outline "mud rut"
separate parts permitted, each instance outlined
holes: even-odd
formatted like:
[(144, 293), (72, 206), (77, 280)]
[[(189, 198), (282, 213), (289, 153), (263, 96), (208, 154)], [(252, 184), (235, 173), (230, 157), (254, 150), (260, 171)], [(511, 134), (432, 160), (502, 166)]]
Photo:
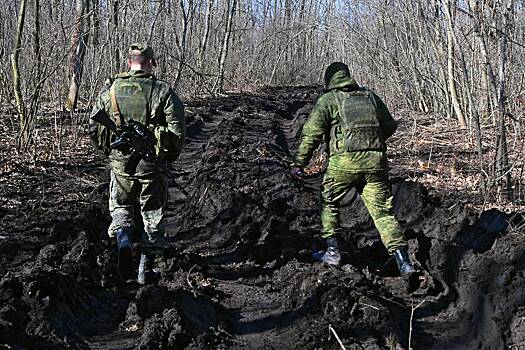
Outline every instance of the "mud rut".
[[(0, 281), (0, 344), (17, 348), (171, 349), (175, 348), (280, 349), (338, 349), (339, 345), (328, 329), (331, 324), (348, 349), (407, 349), (409, 341), (414, 349), (502, 349), (525, 344), (525, 241), (521, 215), (506, 216), (494, 211), (485, 212), (480, 219), (464, 206), (430, 194), (416, 183), (394, 178), (395, 210), (410, 240), (410, 253), (427, 279), (415, 296), (407, 297), (359, 196), (350, 193), (343, 206), (345, 263), (340, 269), (328, 268), (311, 261), (310, 254), (319, 227), (317, 207), (321, 174), (313, 175), (301, 184), (288, 177), (287, 165), (297, 145), (301, 127), (319, 91), (309, 88), (267, 90), (255, 95), (240, 95), (192, 103), (188, 107), (188, 142), (173, 169), (167, 225), (170, 249), (160, 263), (161, 279), (157, 285), (140, 288), (136, 285), (119, 286), (113, 273), (115, 263), (110, 244), (103, 236), (108, 223), (105, 203), (99, 203), (82, 216), (57, 222), (33, 253), (36, 258), (21, 257), (11, 251), (16, 245), (1, 242), (0, 251), (14, 256), (8, 272)], [(501, 224), (502, 218), (512, 222), (510, 229)], [(413, 315), (411, 340), (409, 334), (411, 311)]]

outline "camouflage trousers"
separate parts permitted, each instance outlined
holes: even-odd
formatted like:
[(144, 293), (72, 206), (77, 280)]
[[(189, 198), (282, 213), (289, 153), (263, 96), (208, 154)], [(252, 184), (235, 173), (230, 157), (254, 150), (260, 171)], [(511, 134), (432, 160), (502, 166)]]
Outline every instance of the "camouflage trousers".
[[(112, 170), (110, 183), (109, 206), (112, 221), (108, 231), (109, 237), (114, 237), (118, 229), (124, 227), (132, 227), (136, 232), (140, 232), (140, 242), (142, 252), (150, 254), (161, 253), (165, 246), (165, 235), (164, 220), (167, 197), (168, 184), (167, 177), (163, 172), (156, 172), (148, 176), (138, 177), (118, 174)], [(140, 216), (136, 212), (140, 210)]]
[(391, 255), (397, 249), (408, 245), (402, 233), (401, 228), (393, 213), (393, 196), (390, 185), (387, 172), (354, 174), (338, 172), (328, 170), (323, 179), (321, 196), (322, 206), (321, 212), (322, 234), (322, 238), (329, 238), (333, 236), (339, 235), (341, 231), (339, 205), (341, 201), (352, 188), (356, 188), (371, 216), (385, 246)]

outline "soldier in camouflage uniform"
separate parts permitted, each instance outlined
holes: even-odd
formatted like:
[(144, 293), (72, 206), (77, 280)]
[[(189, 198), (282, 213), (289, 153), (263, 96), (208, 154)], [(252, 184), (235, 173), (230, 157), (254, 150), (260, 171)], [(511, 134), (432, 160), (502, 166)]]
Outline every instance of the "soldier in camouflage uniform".
[(403, 276), (413, 281), (415, 272), (407, 253), (407, 242), (402, 234), (400, 226), (393, 213), (393, 197), (389, 182), (385, 140), (396, 132), (397, 124), (380, 98), (370, 90), (359, 86), (350, 75), (348, 68), (345, 64), (337, 62), (330, 65), (325, 72), (325, 82), (327, 90), (318, 100), (304, 126), (302, 132), (302, 140), (296, 156), (292, 175), (299, 178), (303, 176), (303, 168), (308, 165), (313, 152), (324, 138), (329, 146), (329, 159), (326, 173), (322, 183), (322, 207), (321, 211), (322, 237), (326, 239), (328, 249), (316, 257), (328, 264), (337, 265), (341, 262), (336, 238), (341, 232), (339, 217), (339, 203), (352, 188), (357, 189), (374, 222), (389, 253), (394, 255)]
[[(129, 49), (128, 58), (129, 71), (118, 75), (113, 79), (107, 81), (94, 106), (92, 116), (101, 109), (105, 110), (118, 127), (131, 119), (142, 123), (155, 135), (157, 159), (153, 164), (141, 159), (134, 173), (130, 174), (124, 171), (130, 156), (110, 147), (110, 143), (115, 140), (116, 135), (105, 127), (90, 119), (89, 134), (95, 149), (109, 157), (111, 171), (110, 180), (109, 207), (112, 219), (108, 232), (110, 237), (116, 237), (118, 245), (118, 268), (122, 277), (127, 278), (133, 270), (131, 266), (132, 252), (132, 244), (134, 240), (140, 242), (141, 252), (138, 279), (139, 283), (144, 284), (151, 271), (155, 254), (162, 252), (165, 246), (164, 218), (167, 199), (168, 184), (166, 171), (168, 163), (174, 161), (179, 155), (185, 136), (184, 106), (167, 82), (157, 79), (152, 74), (152, 69), (156, 64), (152, 48), (141, 44), (132, 44)], [(140, 210), (142, 222), (135, 222), (135, 210)]]

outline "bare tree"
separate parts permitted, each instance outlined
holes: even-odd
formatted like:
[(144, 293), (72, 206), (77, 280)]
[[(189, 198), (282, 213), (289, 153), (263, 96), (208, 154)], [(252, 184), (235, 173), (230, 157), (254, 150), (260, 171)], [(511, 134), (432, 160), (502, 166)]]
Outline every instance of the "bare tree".
[(115, 69), (117, 72), (120, 68), (120, 50), (118, 44), (118, 39), (117, 37), (119, 29), (119, 0), (112, 0), (111, 5), (111, 13), (112, 29), (113, 37), (115, 37), (114, 44), (115, 65)]
[(92, 0), (93, 2), (92, 8), (93, 8), (92, 12), (92, 16), (93, 20), (92, 21), (93, 25), (92, 26), (92, 32), (93, 30), (92, 39), (93, 47), (97, 47), (99, 45), (100, 37), (100, 0)]
[(72, 45), (76, 47), (76, 48), (71, 57), (71, 75), (69, 91), (65, 105), (65, 109), (71, 111), (76, 108), (79, 94), (79, 88), (81, 83), (83, 70), (83, 63), (87, 47), (87, 43), (89, 36), (89, 32), (90, 28), (89, 23), (89, 8), (90, 0), (76, 0), (76, 15), (75, 28), (72, 37)]
[(225, 65), (228, 54), (229, 47), (230, 43), (230, 37), (232, 32), (234, 15), (237, 2), (237, 0), (227, 0), (227, 19), (225, 31), (223, 40), (221, 50), (219, 65), (219, 70), (218, 75), (215, 86), (213, 90), (217, 91), (221, 93), (224, 92), (224, 83)]
[[(132, 42), (142, 40), (152, 45), (159, 58), (156, 73), (161, 78), (170, 81), (185, 98), (197, 94), (249, 89), (266, 84), (304, 84), (321, 83), (323, 68), (334, 60), (347, 62), (357, 81), (379, 92), (389, 104), (430, 114), (438, 122), (444, 118), (457, 120), (467, 141), (473, 140), (480, 171), (490, 196), (512, 187), (511, 179), (523, 178), (518, 171), (525, 147), (523, 140), (523, 104), (525, 100), (525, 6), (523, 0), (468, 0), (396, 1), (374, 0), (363, 1), (343, 0), (160, 0), (153, 1), (89, 0), (41, 0), (25, 1), (0, 0), (4, 10), (0, 15), (0, 89), (1, 101), (14, 102), (22, 129), (29, 137), (42, 107), (56, 108), (65, 100), (67, 109), (74, 110), (81, 95), (89, 105), (102, 82), (123, 68), (126, 47)], [(80, 113), (70, 119), (78, 132), (77, 122), (86, 116)], [(24, 18), (31, 35), (23, 36)], [(56, 89), (68, 80), (70, 89)], [(29, 8), (23, 13), (18, 9), (23, 3)], [(90, 39), (94, 50), (86, 50)], [(17, 12), (18, 18), (6, 14)], [(71, 64), (63, 64), (70, 56)]]
[(481, 53), (480, 59), (484, 67), (483, 76), (484, 77), (483, 81), (485, 85), (484, 91), (487, 95), (489, 101), (492, 102), (492, 109), (496, 110), (498, 105), (497, 96), (497, 82), (487, 50), (486, 37), (486, 25), (482, 17), (482, 9), (481, 11), (479, 0), (469, 0), (469, 10), (473, 13), (474, 23), (474, 29), (479, 45)]
[(451, 0), (443, 0), (443, 5), (445, 10), (445, 14), (447, 23), (447, 49), (448, 57), (447, 55), (448, 77), (449, 87), (452, 104), (453, 105), (456, 116), (461, 127), (466, 127), (466, 121), (461, 108), (455, 83), (456, 78), (454, 68), (454, 46), (455, 48), (453, 37), (454, 28), (453, 25), (454, 22), (452, 17), (451, 4)]
[(205, 57), (207, 49), (210, 30), (213, 12), (213, 8), (214, 0), (207, 0), (207, 4), (206, 9), (204, 27), (204, 31), (201, 42), (199, 48), (197, 59), (197, 66), (200, 70), (206, 57)]
[(26, 108), (22, 94), (21, 87), (21, 82), (19, 66), (19, 60), (21, 48), (23, 31), (24, 29), (26, 9), (26, 0), (20, 0), (19, 5), (19, 10), (17, 22), (17, 28), (15, 38), (15, 42), (13, 51), (11, 55), (13, 82), (13, 91), (20, 124), (20, 132), (17, 146), (20, 150), (22, 144), (26, 141), (28, 137), (26, 131), (28, 127)]
[[(486, 194), (486, 186), (484, 164), (483, 158), (482, 135), (480, 119), (477, 105), (471, 90), (471, 81), (468, 70), (466, 59), (462, 48), (455, 32), (454, 27), (451, 27), (451, 35), (455, 45), (459, 54), (459, 61), (465, 83), (465, 93), (467, 97), (467, 103), (471, 121), (474, 126), (477, 149), (478, 154), (479, 168), (481, 175), (481, 179), (482, 185), (481, 189), (484, 195)], [(449, 19), (450, 19), (450, 14), (447, 10)]]
[(187, 5), (187, 9), (185, 9), (185, 4), (183, 0), (179, 0), (179, 4), (182, 15), (182, 29), (180, 37), (177, 34), (176, 38), (176, 42), (179, 54), (179, 58), (177, 68), (177, 72), (175, 76), (174, 84), (173, 84), (175, 88), (178, 87), (182, 74), (183, 68), (184, 68), (187, 51), (187, 40), (189, 24), (194, 13), (194, 4), (193, 0), (189, 0)]
[(502, 181), (502, 186), (506, 193), (507, 199), (512, 199), (512, 187), (507, 147), (506, 134), (506, 125), (505, 121), (506, 113), (506, 98), (505, 94), (506, 72), (507, 48), (507, 35), (509, 27), (509, 19), (513, 11), (513, 0), (507, 0), (506, 6), (502, 10), (502, 26), (498, 33), (499, 50), (498, 53), (499, 75), (498, 104), (498, 109), (499, 113), (498, 120), (497, 147), (497, 175)]

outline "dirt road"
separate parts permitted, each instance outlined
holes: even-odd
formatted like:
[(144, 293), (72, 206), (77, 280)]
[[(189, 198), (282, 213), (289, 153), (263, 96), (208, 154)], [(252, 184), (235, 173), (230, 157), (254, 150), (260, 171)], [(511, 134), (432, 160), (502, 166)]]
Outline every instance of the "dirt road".
[[(0, 348), (187, 349), (340, 349), (334, 331), (347, 349), (408, 349), (409, 344), (415, 349), (502, 349), (525, 344), (525, 235), (520, 226), (522, 215), (504, 216), (499, 212), (473, 213), (464, 204), (449, 202), (445, 197), (430, 194), (417, 183), (394, 178), (395, 210), (410, 240), (410, 254), (427, 279), (416, 295), (407, 297), (368, 214), (357, 195), (351, 192), (343, 206), (345, 264), (337, 270), (311, 261), (310, 254), (319, 231), (318, 194), (322, 174), (313, 174), (303, 183), (292, 180), (288, 174), (289, 161), (299, 142), (300, 129), (319, 92), (312, 88), (286, 88), (188, 103), (188, 142), (173, 169), (167, 225), (170, 249), (160, 263), (161, 278), (157, 286), (118, 285), (115, 274), (114, 248), (104, 235), (108, 222), (105, 183), (83, 184), (85, 201), (73, 215), (62, 201), (27, 219), (8, 208), (0, 211), (4, 226), (0, 234)], [(87, 164), (82, 172), (95, 175), (103, 170)], [(0, 194), (6, 196), (16, 190), (5, 187)], [(506, 230), (499, 220), (512, 222)]]

